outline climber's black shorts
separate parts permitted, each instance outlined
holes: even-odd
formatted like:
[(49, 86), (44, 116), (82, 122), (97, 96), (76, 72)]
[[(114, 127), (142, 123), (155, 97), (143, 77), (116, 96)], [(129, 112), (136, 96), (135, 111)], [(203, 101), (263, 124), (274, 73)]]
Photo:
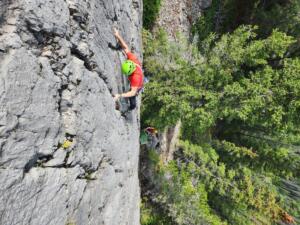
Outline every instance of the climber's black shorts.
[(129, 104), (130, 102), (129, 110), (132, 110), (136, 108), (137, 100), (136, 99), (137, 97), (140, 93), (141, 92), (143, 91), (143, 88), (140, 88), (135, 96), (129, 97)]
[(129, 97), (129, 104), (130, 102), (129, 110), (132, 110), (136, 108), (136, 96), (131, 96), (133, 97)]

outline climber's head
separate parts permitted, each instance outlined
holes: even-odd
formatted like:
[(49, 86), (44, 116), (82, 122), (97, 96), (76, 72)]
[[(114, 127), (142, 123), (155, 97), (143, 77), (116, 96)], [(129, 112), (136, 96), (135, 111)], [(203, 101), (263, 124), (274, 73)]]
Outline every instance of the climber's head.
[(129, 76), (135, 71), (136, 67), (135, 63), (134, 62), (130, 60), (126, 60), (122, 65), (122, 73), (128, 76)]

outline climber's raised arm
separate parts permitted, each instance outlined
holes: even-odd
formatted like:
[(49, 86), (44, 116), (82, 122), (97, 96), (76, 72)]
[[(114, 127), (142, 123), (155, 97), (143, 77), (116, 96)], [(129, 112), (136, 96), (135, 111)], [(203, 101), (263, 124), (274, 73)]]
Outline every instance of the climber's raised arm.
[(114, 32), (114, 35), (120, 44), (122, 48), (125, 52), (126, 54), (131, 51), (129, 49), (129, 48), (125, 41), (124, 40), (120, 35), (117, 29), (115, 28), (113, 28)]

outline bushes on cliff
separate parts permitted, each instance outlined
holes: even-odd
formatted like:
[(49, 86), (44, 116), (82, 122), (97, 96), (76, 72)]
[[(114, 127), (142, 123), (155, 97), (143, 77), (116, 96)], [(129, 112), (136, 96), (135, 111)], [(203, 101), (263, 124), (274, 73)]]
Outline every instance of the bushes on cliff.
[(273, 29), (277, 29), (290, 35), (298, 37), (300, 36), (300, 17), (299, 13), (300, 9), (300, 4), (299, 0), (270, 0), (266, 1), (262, 0), (213, 0), (211, 6), (203, 12), (203, 16), (200, 17), (198, 22), (194, 25), (193, 33), (198, 34), (200, 42), (212, 32), (214, 32), (221, 35), (227, 32), (231, 32), (241, 25), (249, 24), (259, 26), (257, 33), (262, 37), (266, 37), (271, 34)]
[(244, 166), (234, 170), (228, 168), (219, 158), (219, 156), (215, 150), (209, 146), (202, 147), (198, 145), (193, 145), (186, 141), (180, 144), (180, 151), (177, 152), (176, 160), (172, 161), (165, 167), (161, 167), (162, 174), (159, 183), (161, 183), (161, 193), (157, 200), (168, 206), (169, 214), (177, 224), (181, 225), (200, 224), (213, 224), (217, 225), (226, 224), (244, 224), (250, 225), (259, 220), (266, 222), (262, 224), (270, 224), (272, 220), (280, 218), (282, 209), (276, 199), (278, 195), (275, 185), (272, 184), (271, 180), (267, 180)]
[(141, 209), (141, 225), (174, 225), (170, 219), (167, 214), (158, 210), (150, 204), (148, 199), (147, 198), (143, 198), (142, 200)]
[(163, 127), (175, 124), (180, 118), (184, 123), (184, 138), (191, 138), (195, 143), (211, 127), (217, 128), (216, 135), (224, 134), (232, 131), (231, 124), (236, 126), (235, 133), (243, 138), (243, 130), (252, 128), (254, 132), (271, 134), (275, 136), (282, 135), (296, 129), (300, 122), (297, 115), (299, 108), (299, 76), (300, 66), (299, 59), (287, 57), (289, 46), (295, 42), (293, 38), (275, 30), (269, 38), (262, 40), (257, 40), (253, 27), (242, 27), (230, 35), (226, 34), (217, 43), (212, 36), (203, 43), (203, 51), (202, 56), (194, 47), (184, 43), (180, 44), (168, 42), (164, 34), (160, 34), (154, 38), (149, 33), (144, 35), (144, 44), (146, 48), (144, 52), (145, 60), (144, 65), (147, 73), (154, 75), (146, 90), (143, 113), (145, 123), (152, 124), (158, 127)]
[(221, 224), (221, 222), (231, 224), (270, 224), (278, 222), (286, 211), (295, 216), (299, 215), (299, 199), (290, 199), (288, 194), (281, 192), (279, 183), (284, 179), (297, 181), (300, 169), (300, 158), (296, 147), (300, 142), (299, 118), (300, 108), (300, 58), (290, 56), (289, 48), (295, 42), (294, 38), (276, 30), (266, 39), (257, 38), (255, 27), (244, 26), (217, 39), (212, 34), (201, 44), (201, 52), (194, 46), (181, 39), (178, 43), (170, 43), (163, 32), (153, 35), (144, 31), (144, 64), (146, 72), (151, 78), (151, 82), (147, 85), (143, 100), (142, 118), (144, 124), (150, 124), (162, 129), (175, 124), (178, 120), (182, 120), (182, 144), (175, 161), (163, 169), (164, 174), (171, 174), (168, 179), (162, 175), (161, 198), (157, 198), (177, 224)]
[(151, 29), (154, 24), (155, 20), (159, 13), (161, 2), (161, 0), (144, 0), (143, 3), (143, 24), (144, 28), (149, 29)]

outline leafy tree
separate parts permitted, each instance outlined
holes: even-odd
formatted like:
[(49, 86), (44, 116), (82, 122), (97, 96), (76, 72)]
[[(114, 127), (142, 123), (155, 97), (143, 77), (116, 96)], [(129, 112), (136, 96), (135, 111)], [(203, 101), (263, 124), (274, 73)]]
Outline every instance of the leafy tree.
[[(227, 222), (221, 220), (220, 217), (226, 220), (229, 224), (271, 224), (271, 221), (278, 221), (282, 210), (276, 198), (280, 196), (276, 191), (276, 187), (272, 184), (270, 178), (258, 176), (246, 167), (242, 167), (237, 170), (227, 169), (225, 164), (219, 162), (219, 157), (215, 150), (209, 146), (201, 147), (197, 145), (193, 145), (185, 141), (180, 144), (181, 151), (177, 153), (176, 161), (172, 161), (166, 166), (159, 166), (159, 176), (155, 177), (156, 189), (161, 189), (155, 200), (167, 208), (169, 215), (173, 219), (175, 223), (180, 225), (201, 224), (227, 224)], [(261, 221), (259, 223), (254, 222)]]
[(199, 35), (201, 41), (205, 39), (211, 31), (221, 35), (227, 32), (232, 32), (241, 25), (255, 25), (259, 26), (258, 33), (260, 37), (266, 37), (270, 35), (273, 29), (278, 29), (281, 31), (293, 36), (299, 37), (300, 33), (300, 17), (299, 13), (300, 9), (300, 2), (297, 0), (267, 0), (269, 1), (261, 0), (213, 0), (211, 7), (204, 11), (204, 15), (200, 17), (194, 28), (193, 33)]
[(258, 27), (242, 26), (230, 34), (226, 34), (218, 38), (212, 34), (202, 42), (200, 51), (180, 37), (177, 43), (169, 42), (165, 33), (151, 34), (144, 31), (144, 53), (146, 74), (151, 77), (151, 81), (146, 87), (146, 92), (143, 97), (142, 119), (144, 124), (150, 124), (161, 129), (171, 125), (175, 125), (178, 120), (182, 120), (182, 144), (176, 160), (162, 170), (160, 191), (162, 195), (156, 200), (168, 209), (170, 215), (177, 224), (271, 224), (279, 221), (284, 211), (288, 209), (290, 214), (299, 215), (299, 208), (293, 206), (300, 204), (298, 199), (286, 203), (287, 194), (280, 192), (279, 185), (281, 179), (293, 180), (299, 177), (300, 165), (300, 157), (297, 146), (300, 142), (299, 118), (300, 108), (300, 59), (290, 55), (290, 47), (295, 43), (295, 39), (275, 29), (270, 36), (264, 39), (258, 39), (256, 32)]
[[(145, 34), (145, 46), (149, 46), (145, 51), (145, 67), (148, 74), (155, 74), (147, 88), (144, 100), (145, 106), (143, 112), (145, 123), (150, 123), (160, 127), (174, 124), (179, 119), (183, 120), (185, 129), (184, 136), (195, 136), (193, 141), (197, 141), (209, 128), (214, 127), (219, 129), (218, 124), (223, 127), (221, 131), (214, 132), (216, 136), (230, 132), (238, 133), (244, 127), (260, 130), (268, 134), (284, 135), (299, 124), (297, 117), (299, 110), (299, 75), (300, 66), (299, 59), (286, 57), (290, 45), (294, 42), (293, 38), (275, 30), (268, 39), (260, 40), (255, 39), (256, 35), (251, 27), (243, 27), (235, 31), (232, 35), (226, 34), (211, 48), (212, 38), (205, 43), (208, 48), (204, 51), (204, 55), (200, 55), (194, 48), (186, 43), (181, 45), (167, 42), (165, 35), (161, 34), (155, 41), (150, 34)], [(232, 123), (239, 124), (238, 131), (232, 130)], [(151, 46), (146, 45), (152, 41)], [(189, 56), (185, 52), (190, 52)]]

